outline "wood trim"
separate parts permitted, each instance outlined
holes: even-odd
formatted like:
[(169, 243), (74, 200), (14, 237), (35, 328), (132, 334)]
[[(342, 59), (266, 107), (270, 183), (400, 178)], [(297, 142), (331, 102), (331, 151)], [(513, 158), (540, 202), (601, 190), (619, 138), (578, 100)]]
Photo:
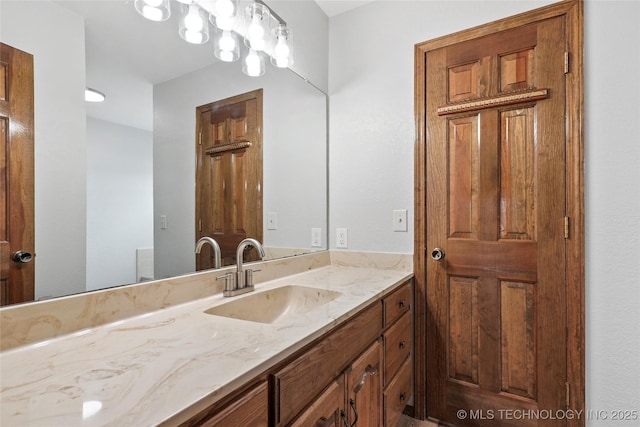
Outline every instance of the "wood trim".
[(449, 104), (439, 107), (437, 111), (439, 116), (479, 110), (489, 107), (497, 107), (549, 98), (549, 89), (539, 89), (537, 90), (530, 90), (504, 93), (498, 96), (477, 99), (470, 101)]
[[(426, 111), (426, 55), (428, 51), (557, 16), (566, 15), (567, 50), (570, 61), (569, 71), (566, 75), (566, 163), (566, 215), (571, 218), (569, 237), (566, 241), (567, 264), (566, 275), (567, 291), (567, 379), (571, 392), (569, 397), (570, 409), (583, 411), (585, 407), (585, 284), (584, 203), (584, 85), (583, 40), (584, 35), (583, 0), (568, 0), (421, 43), (415, 45), (415, 87), (414, 91), (416, 138), (414, 154), (414, 276), (415, 349), (414, 366), (414, 410), (416, 419), (426, 419), (426, 359), (428, 355), (428, 344), (426, 340), (426, 323), (428, 319), (426, 308), (426, 200), (426, 146), (429, 132), (425, 129)], [(568, 421), (568, 426), (584, 426), (586, 421), (582, 418)]]
[(246, 149), (251, 146), (251, 142), (247, 141), (246, 142), (242, 142), (228, 143), (216, 145), (209, 148), (205, 149), (205, 153), (211, 156), (221, 155), (227, 152), (232, 151), (238, 151)]
[[(567, 42), (566, 51), (569, 55), (569, 70), (566, 76), (566, 163), (566, 214), (570, 219), (569, 237), (566, 241), (567, 264), (566, 277), (567, 288), (566, 293), (569, 302), (567, 308), (567, 364), (568, 368), (567, 381), (570, 386), (569, 407), (576, 410), (585, 409), (585, 250), (584, 197), (584, 40), (584, 5), (582, 0), (571, 1), (572, 6), (567, 12)], [(585, 420), (582, 416), (580, 420), (568, 420), (568, 426), (585, 426)]]

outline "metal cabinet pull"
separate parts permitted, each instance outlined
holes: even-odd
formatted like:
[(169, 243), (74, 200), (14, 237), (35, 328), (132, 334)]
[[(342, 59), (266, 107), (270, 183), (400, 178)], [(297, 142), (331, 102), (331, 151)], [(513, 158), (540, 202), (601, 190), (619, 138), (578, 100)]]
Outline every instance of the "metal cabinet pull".
[(404, 349), (406, 345), (406, 341), (402, 340), (404, 341), (402, 341), (399, 343), (399, 347), (400, 349)]
[(366, 377), (369, 376), (375, 375), (378, 371), (378, 369), (377, 365), (375, 366), (368, 365), (364, 372), (363, 373), (360, 380), (353, 390), (353, 393), (356, 394), (363, 388), (366, 382)]
[(350, 427), (348, 423), (348, 421), (346, 417), (346, 412), (345, 414), (344, 410), (341, 410), (340, 412), (340, 416), (342, 420), (345, 427)]
[(356, 403), (354, 399), (350, 399), (349, 403), (351, 407), (354, 414), (354, 420), (352, 424), (348, 427), (355, 427), (358, 420), (358, 413), (356, 407)]

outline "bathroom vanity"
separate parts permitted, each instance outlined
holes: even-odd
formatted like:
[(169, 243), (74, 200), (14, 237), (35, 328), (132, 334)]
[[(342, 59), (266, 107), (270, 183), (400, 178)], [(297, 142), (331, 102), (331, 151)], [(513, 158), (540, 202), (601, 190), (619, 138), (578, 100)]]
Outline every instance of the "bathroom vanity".
[[(174, 302), (118, 319), (101, 316), (109, 320), (100, 324), (79, 324), (74, 330), (19, 345), (4, 345), (0, 357), (2, 380), (1, 425), (241, 425), (245, 426), (324, 425), (356, 425), (394, 425), (411, 395), (412, 301), (412, 278), (410, 256), (333, 253), (307, 255), (286, 260), (261, 263), (255, 292), (226, 299), (220, 293)], [(32, 325), (25, 333), (36, 333), (47, 322), (57, 323), (55, 313), (47, 319), (32, 313), (21, 320)], [(17, 323), (20, 312), (2, 309), (3, 328)], [(220, 271), (198, 274), (198, 281), (215, 287)], [(94, 300), (80, 312), (96, 311), (89, 318), (98, 318)], [(122, 299), (143, 301), (142, 293), (132, 298), (133, 288)], [(18, 338), (3, 335), (3, 341), (18, 342)], [(172, 298), (165, 293), (164, 301)], [(290, 267), (297, 263), (304, 267)]]

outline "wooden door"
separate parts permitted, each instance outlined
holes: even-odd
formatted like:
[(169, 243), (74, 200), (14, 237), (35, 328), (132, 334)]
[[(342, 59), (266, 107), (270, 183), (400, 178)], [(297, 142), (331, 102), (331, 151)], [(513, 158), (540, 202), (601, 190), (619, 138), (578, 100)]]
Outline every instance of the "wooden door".
[(0, 44), (0, 199), (0, 305), (29, 301), (34, 299), (35, 254), (34, 241), (34, 113), (33, 56), (4, 44)]
[[(205, 236), (213, 237), (221, 247), (223, 265), (235, 264), (236, 247), (244, 238), (251, 237), (261, 242), (263, 236), (262, 199), (262, 89), (198, 107), (196, 127), (197, 132), (196, 211), (196, 239)], [(200, 255), (196, 255), (196, 270), (213, 268), (213, 252), (209, 246), (205, 246)], [(245, 260), (255, 260), (257, 254), (253, 251), (245, 254)]]
[(565, 121), (568, 32), (566, 14), (542, 19), (505, 30), (498, 26), (496, 31), (463, 40), (455, 36), (453, 42), (425, 51), (424, 110), (426, 173), (425, 271), (426, 323), (426, 411), (428, 416), (457, 425), (566, 425), (566, 416), (543, 420), (547, 410), (554, 414), (567, 409), (568, 355), (567, 241), (569, 237), (567, 207), (567, 131)]

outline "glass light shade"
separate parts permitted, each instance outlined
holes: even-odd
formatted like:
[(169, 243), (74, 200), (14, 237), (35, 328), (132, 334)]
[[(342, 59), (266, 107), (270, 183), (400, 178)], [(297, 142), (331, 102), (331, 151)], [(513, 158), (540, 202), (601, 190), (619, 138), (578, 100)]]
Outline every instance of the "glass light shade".
[(214, 53), (215, 57), (224, 62), (232, 62), (238, 60), (240, 56), (239, 42), (238, 37), (235, 33), (229, 30), (217, 30), (214, 40)]
[(191, 4), (183, 8), (183, 13), (179, 22), (179, 33), (182, 38), (189, 43), (198, 44), (206, 43), (209, 39), (208, 17), (205, 11), (195, 4)]
[(265, 71), (265, 61), (263, 55), (259, 52), (250, 48), (247, 55), (243, 61), (242, 72), (247, 75), (251, 77), (256, 77), (264, 75)]
[(238, 0), (215, 0), (213, 3), (213, 10), (209, 17), (210, 22), (216, 27), (221, 30), (231, 30), (234, 28), (237, 16), (238, 4)]
[(166, 21), (170, 16), (170, 0), (135, 0), (134, 4), (135, 8), (141, 15), (150, 20), (155, 21)]
[(237, 11), (237, 0), (215, 0), (215, 9), (214, 13), (217, 18), (221, 18), (226, 19), (231, 18), (235, 16)]
[(274, 39), (271, 51), (271, 63), (275, 66), (281, 68), (286, 68), (293, 65), (293, 35), (290, 29), (285, 26), (287, 25), (279, 24), (273, 32)]
[(265, 5), (255, 2), (245, 8), (245, 43), (250, 49), (260, 51), (265, 50), (266, 44), (266, 39), (270, 32), (270, 15), (269, 10)]

